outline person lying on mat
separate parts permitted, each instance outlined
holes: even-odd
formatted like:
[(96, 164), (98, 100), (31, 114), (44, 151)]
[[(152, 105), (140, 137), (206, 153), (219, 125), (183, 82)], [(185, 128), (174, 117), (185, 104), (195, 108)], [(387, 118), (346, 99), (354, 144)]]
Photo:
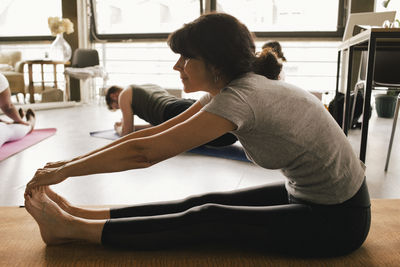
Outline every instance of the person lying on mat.
[[(124, 136), (134, 131), (143, 129), (160, 124), (178, 115), (193, 105), (196, 101), (192, 99), (185, 99), (176, 97), (170, 94), (164, 89), (157, 85), (153, 84), (146, 84), (142, 85), (131, 85), (124, 89), (118, 86), (110, 86), (107, 90), (105, 99), (107, 105), (110, 110), (116, 110), (121, 109), (122, 117), (121, 121), (114, 124), (114, 128), (119, 136)], [(237, 139), (232, 133), (227, 133), (207, 143), (208, 146), (218, 147), (230, 145), (235, 143)], [(148, 125), (135, 125), (134, 120), (134, 115), (135, 115), (151, 124)]]
[(35, 122), (35, 115), (33, 111), (29, 108), (26, 114), (26, 121), (23, 120), (24, 114), (22, 109), (17, 110), (13, 104), (11, 100), (11, 93), (8, 81), (4, 75), (0, 73), (0, 108), (6, 116), (14, 121), (5, 121), (0, 118), (0, 147), (5, 143), (10, 141), (14, 141), (22, 138), (33, 130)]
[[(202, 98), (181, 114), (157, 126), (131, 133), (104, 147), (71, 160), (50, 163), (37, 171), (26, 187), (25, 196), (26, 209), (38, 223), (45, 244), (58, 244), (74, 240), (84, 240), (114, 247), (127, 247), (131, 249), (156, 249), (195, 245), (200, 243), (238, 245), (292, 254), (319, 256), (343, 255), (360, 247), (368, 234), (370, 223), (370, 202), (365, 177), (365, 167), (357, 157), (343, 132), (319, 100), (307, 91), (283, 81), (273, 80), (258, 74), (266, 58), (256, 57), (254, 41), (246, 26), (230, 15), (222, 13), (212, 13), (203, 15), (170, 34), (167, 42), (171, 49), (181, 55), (173, 68), (179, 72), (185, 92), (207, 92)], [(102, 173), (108, 173), (148, 167), (217, 138), (228, 132), (233, 133), (242, 144), (249, 159), (265, 169), (280, 169), (286, 178), (280, 183), (226, 192), (191, 196), (182, 200), (99, 210), (95, 211), (73, 207), (49, 189), (48, 185), (57, 184), (71, 177)]]

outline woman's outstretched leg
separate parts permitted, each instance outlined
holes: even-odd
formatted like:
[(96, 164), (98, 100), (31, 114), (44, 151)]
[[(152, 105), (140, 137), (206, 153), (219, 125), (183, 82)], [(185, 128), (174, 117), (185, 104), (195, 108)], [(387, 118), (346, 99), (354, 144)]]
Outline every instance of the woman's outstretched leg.
[(101, 236), (105, 220), (87, 220), (75, 217), (65, 212), (54, 202), (46, 195), (44, 188), (32, 190), (32, 195), (25, 195), (25, 206), (27, 210), (33, 217), (38, 224), (43, 241), (49, 245), (61, 244), (73, 241), (82, 240), (94, 243), (100, 243), (101, 239)]
[(24, 137), (33, 130), (33, 128), (35, 123), (34, 116), (28, 123), (29, 125), (18, 123), (10, 123), (0, 122), (0, 148), (4, 143), (18, 140)]
[(104, 219), (109, 219), (110, 217), (110, 210), (109, 208), (99, 209), (93, 209), (83, 208), (73, 205), (67, 200), (55, 192), (48, 186), (47, 185), (44, 189), (47, 196), (53, 201), (62, 209), (66, 212), (76, 217), (87, 219), (97, 219), (95, 220)]
[(168, 214), (183, 212), (193, 207), (211, 203), (216, 204), (236, 206), (265, 206), (282, 205), (288, 203), (287, 193), (283, 183), (276, 183), (268, 185), (225, 192), (218, 192), (188, 197), (182, 200), (154, 203), (111, 209), (107, 208), (101, 209), (91, 209), (79, 207), (72, 204), (67, 200), (55, 192), (49, 187), (45, 187), (45, 192), (49, 198), (57, 204), (63, 210), (73, 216), (86, 219), (99, 219), (120, 218), (128, 217), (149, 216)]
[(288, 199), (288, 195), (283, 182), (270, 184), (256, 187), (224, 192), (218, 192), (192, 196), (182, 200), (145, 204), (119, 208), (112, 208), (110, 211), (110, 218), (118, 218), (144, 216), (150, 216), (168, 214), (183, 212), (191, 208), (207, 204), (216, 204), (232, 206), (265, 206), (284, 205), (289, 203)]

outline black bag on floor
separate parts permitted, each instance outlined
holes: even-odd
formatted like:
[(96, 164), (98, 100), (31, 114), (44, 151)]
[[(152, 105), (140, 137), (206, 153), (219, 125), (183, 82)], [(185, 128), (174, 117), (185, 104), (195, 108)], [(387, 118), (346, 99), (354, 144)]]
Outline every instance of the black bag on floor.
[[(329, 104), (328, 109), (331, 114), (335, 120), (336, 120), (340, 127), (342, 127), (343, 116), (344, 98), (344, 94), (339, 92), (338, 92), (335, 97)], [(357, 95), (356, 103), (354, 113), (353, 121), (348, 123), (350, 124), (348, 128), (348, 129), (352, 129), (361, 128), (361, 122), (358, 122), (358, 121), (362, 114), (363, 110), (363, 106), (364, 98), (363, 94), (360, 90)], [(352, 107), (354, 99), (354, 94), (350, 93), (350, 115), (351, 113)], [(372, 108), (370, 110), (369, 116), (371, 116), (371, 112)]]

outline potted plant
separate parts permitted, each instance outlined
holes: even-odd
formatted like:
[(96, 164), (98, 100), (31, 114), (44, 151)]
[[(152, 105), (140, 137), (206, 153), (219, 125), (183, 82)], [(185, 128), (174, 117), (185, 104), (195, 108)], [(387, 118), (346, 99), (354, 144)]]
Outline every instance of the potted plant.
[(387, 93), (385, 94), (377, 94), (375, 97), (375, 105), (378, 117), (391, 118), (395, 117), (394, 116), (395, 108), (396, 106), (397, 98), (400, 92), (400, 88), (396, 88), (398, 89), (388, 89)]

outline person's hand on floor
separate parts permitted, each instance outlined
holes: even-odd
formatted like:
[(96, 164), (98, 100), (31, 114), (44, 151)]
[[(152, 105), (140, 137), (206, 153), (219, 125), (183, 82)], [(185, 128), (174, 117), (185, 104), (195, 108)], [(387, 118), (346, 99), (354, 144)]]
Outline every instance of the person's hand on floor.
[(122, 136), (122, 121), (120, 122), (115, 122), (114, 126), (114, 130), (116, 131), (119, 136)]
[(121, 127), (122, 126), (122, 122), (120, 120), (119, 122), (115, 122), (114, 125), (114, 129), (118, 127)]

